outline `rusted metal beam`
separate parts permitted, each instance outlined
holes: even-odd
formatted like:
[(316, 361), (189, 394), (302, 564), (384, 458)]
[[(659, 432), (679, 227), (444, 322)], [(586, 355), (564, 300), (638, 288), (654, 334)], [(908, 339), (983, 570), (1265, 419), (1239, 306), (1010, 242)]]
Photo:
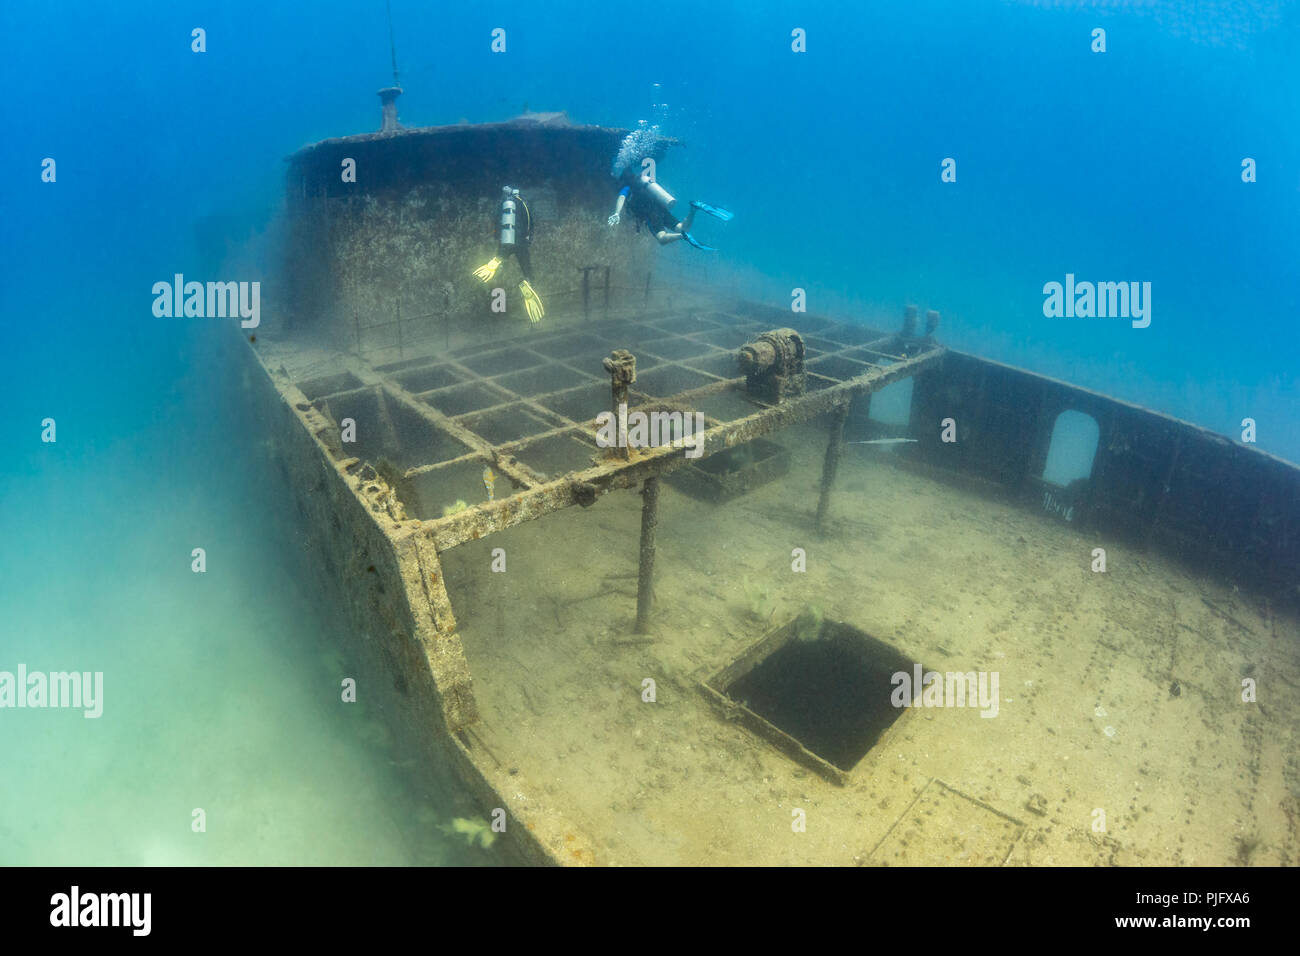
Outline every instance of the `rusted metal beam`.
[[(416, 637), (420, 642), (442, 699), (443, 717), (449, 730), (454, 733), (475, 723), (479, 717), (472, 689), (472, 678), (457, 631), (457, 626), (437, 553), (427, 540), (413, 536), (395, 545), (408, 594), (423, 594), (430, 617), (428, 621), (416, 620)], [(411, 580), (418, 574), (419, 581)]]

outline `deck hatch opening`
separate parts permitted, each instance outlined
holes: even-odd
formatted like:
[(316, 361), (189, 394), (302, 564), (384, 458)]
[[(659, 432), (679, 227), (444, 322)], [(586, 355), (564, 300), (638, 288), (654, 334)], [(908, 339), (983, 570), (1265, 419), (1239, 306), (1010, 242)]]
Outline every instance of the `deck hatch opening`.
[(297, 383), (298, 388), (310, 402), (314, 402), (323, 397), (357, 389), (363, 387), (361, 380), (351, 373), (344, 371), (336, 374), (319, 377)]
[(893, 704), (898, 685), (894, 675), (914, 673), (914, 663), (896, 649), (845, 623), (828, 620), (809, 622), (806, 613), (755, 646), (706, 685), (759, 719), (745, 723), (799, 760), (804, 756), (794, 750), (804, 750), (818, 762), (829, 764), (829, 776), (841, 782), (909, 708)]

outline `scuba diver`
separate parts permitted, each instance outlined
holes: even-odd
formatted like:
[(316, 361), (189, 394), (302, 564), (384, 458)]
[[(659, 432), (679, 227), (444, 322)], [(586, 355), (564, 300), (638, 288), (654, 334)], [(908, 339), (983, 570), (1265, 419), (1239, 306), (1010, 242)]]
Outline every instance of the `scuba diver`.
[(619, 180), (622, 184), (613, 214), (606, 220), (610, 227), (618, 225), (625, 206), (636, 219), (639, 228), (641, 223), (645, 224), (661, 245), (684, 239), (695, 248), (707, 251), (714, 251), (712, 247), (699, 243), (690, 232), (697, 211), (702, 211), (725, 222), (733, 219), (733, 214), (727, 210), (697, 200), (690, 203), (690, 212), (680, 222), (670, 208), (675, 202), (675, 198), (645, 172), (638, 174), (626, 168)]
[[(533, 323), (539, 322), (545, 313), (541, 299), (531, 285), (532, 272), (529, 251), (532, 224), (530, 212), (518, 189), (507, 186), (502, 188), (503, 196), (499, 208), (499, 218), (496, 224), (498, 232), (498, 250), (496, 256), (475, 270), (473, 275), (485, 283), (490, 282), (507, 257), (513, 254), (518, 262), (523, 278), (518, 285), (529, 320)], [(525, 224), (522, 230), (517, 228), (517, 208), (521, 206)]]

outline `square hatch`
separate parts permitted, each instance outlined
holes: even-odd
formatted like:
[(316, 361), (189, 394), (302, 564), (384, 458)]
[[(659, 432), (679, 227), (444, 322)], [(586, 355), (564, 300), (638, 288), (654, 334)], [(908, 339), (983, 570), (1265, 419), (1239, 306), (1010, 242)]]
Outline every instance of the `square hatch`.
[(913, 674), (915, 663), (891, 646), (854, 627), (808, 611), (769, 634), (704, 683), (705, 691), (721, 709), (788, 755), (842, 785), (855, 767), (911, 707), (895, 706), (896, 673)]

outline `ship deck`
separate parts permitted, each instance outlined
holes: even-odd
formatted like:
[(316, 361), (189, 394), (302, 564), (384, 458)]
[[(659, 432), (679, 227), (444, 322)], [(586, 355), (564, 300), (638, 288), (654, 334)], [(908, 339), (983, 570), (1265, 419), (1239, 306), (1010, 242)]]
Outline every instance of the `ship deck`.
[[(777, 437), (794, 453), (789, 475), (719, 507), (666, 487), (661, 503), (657, 617), (651, 635), (632, 634), (635, 557), (625, 545), (639, 525), (639, 502), (629, 493), (566, 518), (563, 529), (542, 521), (448, 554), (446, 572), (462, 615), (462, 634), (483, 720), (475, 729), (496, 785), (536, 806), (559, 808), (595, 851), (575, 850), (568, 861), (629, 864), (1044, 865), (1294, 865), (1300, 858), (1297, 624), (1167, 559), (988, 497), (960, 491), (902, 467), (896, 456), (868, 446), (852, 451), (841, 465), (830, 536), (810, 534), (824, 443), (821, 433), (793, 428)], [(839, 782), (782, 752), (716, 705), (703, 685), (767, 634), (811, 604), (938, 672), (998, 672), (1001, 698), (995, 720), (972, 707), (909, 710)], [(1241, 676), (1255, 675), (1272, 689), (1261, 706), (1241, 703)], [(504, 546), (512, 562), (510, 575), (486, 574), (489, 546)], [(754, 613), (751, 594), (767, 589), (776, 605), (769, 619)], [(1107, 547), (1110, 572), (1090, 572), (1091, 551)], [(790, 549), (807, 548), (808, 572), (791, 573)], [(656, 680), (657, 702), (642, 702), (644, 679)], [(792, 831), (796, 807), (806, 812), (806, 832)]]
[[(401, 581), (412, 603), (433, 607), (426, 649), (455, 745), (499, 802), (553, 862), (583, 864), (1170, 864), (1294, 863), (1300, 855), (1297, 622), (1290, 612), (1244, 596), (1172, 559), (918, 472), (888, 446), (842, 446), (833, 498), (818, 507), (828, 442), (850, 401), (935, 364), (944, 351), (928, 342), (905, 352), (896, 336), (821, 319), (718, 308), (639, 313), (450, 348), (439, 342), (363, 356), (274, 341), (258, 343), (257, 357), (317, 448), (397, 550), (418, 547), (419, 576)], [(998, 672), (1000, 683), (996, 720), (971, 707), (907, 707), (863, 757), (845, 769), (757, 734), (747, 702), (718, 693), (719, 677), (809, 606), (936, 672)], [(638, 547), (646, 505), (635, 488), (689, 464), (679, 446), (622, 456), (594, 447), (594, 417), (611, 406), (611, 386), (599, 363), (616, 347), (638, 356), (632, 406), (705, 412), (707, 458), (765, 435), (789, 453), (789, 473), (722, 504), (700, 501), (670, 483), (659, 492), (650, 626), (637, 629)], [(808, 348), (809, 392), (774, 407), (748, 397), (734, 376), (734, 348), (782, 324), (802, 331)], [(1240, 702), (1243, 675), (1277, 689), (1253, 707)], [(503, 487), (487, 502), (482, 469), (498, 472)], [(1094, 547), (1106, 547), (1111, 571), (1089, 570)], [(342, 420), (356, 422), (356, 442), (342, 442)], [(494, 549), (503, 549), (506, 571), (493, 571)]]

